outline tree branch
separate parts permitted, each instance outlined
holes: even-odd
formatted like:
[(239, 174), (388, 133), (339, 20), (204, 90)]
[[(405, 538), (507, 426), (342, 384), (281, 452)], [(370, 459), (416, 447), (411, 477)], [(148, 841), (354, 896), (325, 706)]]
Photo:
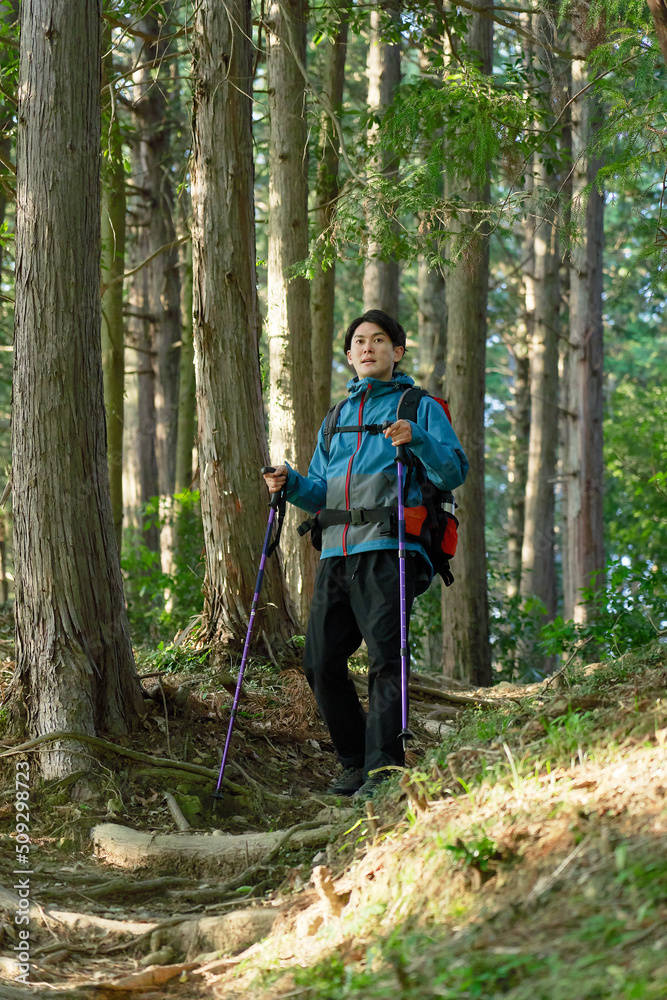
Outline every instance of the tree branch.
[(189, 240), (191, 236), (189, 234), (178, 238), (171, 242), (160, 247), (134, 268), (116, 277), (109, 282), (101, 285), (101, 296), (104, 296), (109, 289), (115, 285), (122, 282), (127, 278), (133, 275), (146, 266), (155, 258), (164, 252), (174, 248)]

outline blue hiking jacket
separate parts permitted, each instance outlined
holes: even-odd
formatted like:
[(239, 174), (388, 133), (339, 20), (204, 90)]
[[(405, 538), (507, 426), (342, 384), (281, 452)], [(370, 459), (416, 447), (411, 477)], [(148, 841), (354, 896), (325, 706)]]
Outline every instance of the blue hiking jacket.
[[(397, 486), (396, 447), (382, 435), (368, 432), (333, 434), (329, 452), (324, 444), (324, 420), (319, 431), (317, 444), (306, 478), (287, 465), (286, 500), (313, 515), (323, 508), (343, 509), (390, 507), (397, 505)], [(441, 405), (426, 395), (420, 400), (416, 423), (412, 422), (412, 439), (408, 447), (422, 463), (430, 481), (442, 490), (453, 490), (464, 482), (468, 469), (468, 461)], [(339, 414), (338, 426), (382, 423), (387, 420), (396, 421), (397, 406), (404, 390), (415, 384), (414, 379), (396, 371), (391, 382), (369, 378), (353, 378), (347, 385), (349, 395)], [(373, 550), (398, 548), (398, 539), (381, 533), (387, 526), (381, 524), (332, 525), (324, 529), (321, 558), (350, 555)], [(423, 502), (417, 477), (413, 476), (405, 506), (420, 506)], [(419, 551), (428, 560), (425, 552), (418, 542), (406, 541), (406, 549)]]

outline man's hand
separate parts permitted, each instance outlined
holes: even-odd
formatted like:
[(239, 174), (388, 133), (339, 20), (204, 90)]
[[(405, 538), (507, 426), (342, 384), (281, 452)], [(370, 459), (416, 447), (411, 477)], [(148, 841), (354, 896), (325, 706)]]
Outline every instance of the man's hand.
[(272, 473), (265, 473), (264, 477), (270, 492), (275, 493), (282, 489), (286, 485), (288, 474), (288, 470), (286, 466), (277, 466)]
[(392, 444), (397, 447), (401, 445), (407, 445), (412, 439), (411, 422), (402, 419), (393, 423), (385, 430), (384, 434), (385, 438), (391, 439)]

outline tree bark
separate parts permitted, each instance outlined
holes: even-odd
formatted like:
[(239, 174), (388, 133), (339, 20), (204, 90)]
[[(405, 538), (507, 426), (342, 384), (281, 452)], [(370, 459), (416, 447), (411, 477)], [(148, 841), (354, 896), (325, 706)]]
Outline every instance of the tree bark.
[(176, 492), (181, 493), (191, 487), (193, 479), (193, 451), (196, 429), (196, 387), (194, 363), (193, 325), (192, 243), (189, 242), (185, 245), (181, 287), (182, 335), (181, 339), (178, 405), (178, 423), (176, 469)]
[[(535, 315), (534, 224), (530, 218), (524, 217), (519, 225), (521, 264), (521, 295), (523, 308), (518, 320), (515, 336), (507, 341), (511, 372), (510, 389), (513, 404), (509, 416), (511, 427), (507, 468), (507, 598), (512, 599), (521, 592), (521, 561), (524, 533), (526, 484), (530, 427), (530, 381), (529, 344), (532, 340)], [(535, 87), (534, 68), (534, 44), (526, 41), (523, 48), (523, 64), (529, 86), (524, 93), (525, 101), (531, 100), (531, 90)], [(534, 193), (532, 161), (524, 176), (526, 196)], [(524, 12), (519, 19), (527, 32), (531, 27), (530, 14)]]
[[(151, 336), (155, 357), (156, 454), (160, 496), (170, 496), (175, 488), (179, 377), (180, 362), (178, 345), (181, 340), (180, 283), (177, 247), (172, 246), (155, 257), (146, 267), (147, 311), (150, 316)], [(169, 111), (165, 79), (154, 78), (149, 65), (134, 74), (134, 109), (137, 119), (137, 161), (140, 166), (140, 173), (136, 180), (143, 193), (143, 246), (148, 256), (176, 241), (173, 217), (173, 189), (171, 178)], [(169, 46), (163, 41), (152, 43), (137, 39), (134, 57), (140, 65), (152, 62), (158, 67)], [(139, 22), (139, 28), (151, 37), (158, 38), (168, 24), (159, 24), (155, 15), (149, 14)]]
[[(454, 424), (470, 464), (470, 470), (465, 484), (457, 492), (457, 501), (462, 509), (455, 568), (456, 584), (443, 590), (443, 668), (445, 674), (485, 685), (491, 684), (491, 665), (488, 625), (488, 601), (485, 536), (484, 445), (484, 411), (489, 251), (488, 236), (484, 224), (480, 221), (480, 229), (468, 242), (463, 259), (447, 283), (448, 316), (446, 386)], [(483, 73), (490, 74), (492, 68), (493, 22), (475, 13), (467, 41), (470, 48), (478, 53)], [(468, 202), (486, 202), (489, 198), (489, 179), (481, 185), (470, 180), (460, 192), (461, 199)]]
[[(556, 578), (554, 544), (555, 483), (558, 439), (558, 376), (559, 308), (560, 301), (557, 209), (559, 182), (558, 172), (547, 169), (547, 159), (555, 156), (555, 149), (548, 143), (535, 158), (534, 167), (535, 184), (541, 197), (535, 206), (536, 226), (533, 237), (534, 320), (529, 346), (530, 382), (530, 422), (521, 577), (521, 594), (524, 600), (535, 596), (545, 605), (547, 620), (552, 620), (556, 612)], [(549, 39), (550, 31), (541, 14), (533, 16), (534, 35)], [(546, 67), (546, 82), (542, 85), (547, 102), (554, 68)], [(544, 58), (551, 58), (548, 48)]]
[[(154, 352), (150, 332), (150, 321), (148, 311), (148, 294), (146, 269), (142, 268), (129, 279), (129, 295), (130, 321), (128, 325), (133, 350), (132, 354), (136, 367), (132, 369), (136, 377), (137, 399), (136, 447), (140, 505), (142, 509), (159, 495), (159, 486), (156, 445), (155, 374), (153, 363)], [(144, 543), (153, 552), (160, 553), (160, 533), (154, 518), (141, 515), (141, 521)], [(140, 224), (135, 230), (135, 238), (130, 251), (130, 269), (137, 266), (147, 255), (147, 245), (144, 228)], [(133, 178), (137, 176), (136, 146), (132, 148)]]
[[(399, 159), (389, 151), (373, 151), (379, 125), (373, 125), (368, 132), (370, 193), (367, 198), (367, 222), (369, 233), (364, 273), (363, 290), (364, 311), (375, 308), (383, 310), (394, 318), (399, 318), (399, 262), (384, 250), (377, 232), (376, 214), (387, 212), (387, 207), (377, 191), (373, 193), (373, 180), (398, 178)], [(380, 10), (372, 10), (368, 63), (368, 110), (381, 116), (391, 105), (400, 80), (400, 45), (393, 43), (387, 43), (382, 40)]]
[[(592, 614), (592, 606), (582, 598), (582, 588), (595, 588), (597, 575), (604, 571), (603, 494), (603, 407), (602, 384), (603, 373), (602, 272), (604, 198), (597, 187), (596, 178), (600, 163), (589, 149), (599, 123), (600, 111), (596, 96), (588, 92), (572, 104), (572, 155), (573, 163), (572, 190), (573, 214), (578, 215), (583, 232), (583, 239), (572, 247), (570, 263), (570, 326), (565, 361), (566, 397), (565, 401), (564, 484), (564, 544), (563, 563), (564, 615), (578, 622), (586, 622)], [(585, 41), (576, 32), (576, 23), (573, 36), (572, 93), (577, 94), (588, 82)]]
[[(507, 470), (508, 490), (507, 529), (507, 564), (508, 576), (506, 593), (510, 599), (520, 593), (521, 577), (521, 556), (523, 544), (527, 466), (530, 426), (530, 372), (528, 356), (528, 333), (526, 320), (521, 320), (514, 343), (509, 346), (512, 369), (511, 389), (512, 407), (510, 414), (510, 438)], [(529, 320), (532, 330), (532, 316)]]
[[(302, 277), (292, 277), (293, 266), (308, 256), (307, 171), (307, 125), (305, 115), (304, 77), (298, 65), (305, 66), (307, 5), (304, 0), (283, 0), (270, 3), (267, 20), (269, 25), (267, 66), (270, 121), (268, 258), (268, 328), (270, 371), (270, 398), (269, 417), (271, 453), (275, 463), (287, 461), (302, 472), (306, 471), (313, 451), (317, 427), (313, 414), (310, 307), (308, 281)], [(298, 538), (295, 528), (304, 517), (294, 508), (289, 509), (285, 524), (286, 536), (289, 540), (285, 556), (285, 570), (289, 590), (302, 622), (306, 621), (314, 584), (316, 554), (307, 538)]]
[[(336, 266), (334, 258), (326, 269), (318, 268), (312, 278), (311, 293), (313, 404), (315, 418), (323, 418), (330, 405), (334, 330), (334, 305)], [(320, 158), (318, 163), (315, 194), (316, 200), (315, 225), (319, 238), (328, 238), (336, 213), (336, 202), (339, 192), (339, 143), (337, 133), (329, 116), (322, 111), (320, 131)], [(328, 46), (327, 59), (323, 83), (323, 92), (334, 114), (339, 114), (342, 102), (348, 29), (348, 14), (343, 11), (338, 32), (333, 43)]]
[[(116, 538), (119, 552), (122, 546), (123, 505), (123, 437), (125, 380), (123, 296), (123, 281), (118, 279), (123, 275), (125, 267), (125, 229), (126, 217), (125, 179), (120, 127), (115, 107), (111, 105), (107, 146), (108, 152), (103, 179), (102, 198), (102, 242), (101, 275), (103, 284), (113, 283), (102, 297), (102, 355), (107, 436), (107, 456), (111, 500)], [(106, 82), (112, 74), (111, 33), (108, 29), (104, 34), (103, 78)]]
[(445, 365), (447, 345), (447, 311), (445, 281), (444, 276), (437, 269), (430, 267), (424, 256), (420, 255), (418, 263), (418, 325), (419, 347), (419, 379), (421, 386), (440, 398), (444, 390)]
[[(103, 386), (100, 340), (100, 0), (29, 0), (22, 5), (18, 124), (16, 308), (13, 439), (13, 506), (15, 523), (16, 643), (15, 706), (27, 712), (27, 728), (33, 735), (60, 730), (127, 732), (143, 706), (130, 643), (110, 500), (105, 441)], [(42, 758), (44, 776), (61, 776), (90, 765), (74, 744), (62, 745)]]
[[(268, 496), (259, 468), (269, 463), (261, 394), (254, 230), (251, 94), (251, 0), (233, 0), (224, 7), (215, 0), (204, 0), (197, 8), (192, 31), (193, 57), (193, 148), (192, 171), (194, 334), (198, 418), (201, 503), (206, 551), (205, 612), (210, 636), (241, 643), (248, 623), (258, 563), (268, 516)], [(268, 562), (256, 635), (264, 632), (269, 643), (287, 639), (292, 631), (293, 621), (278, 558)]]
[(556, 470), (558, 394), (558, 308), (559, 302), (558, 279), (557, 232), (555, 221), (543, 220), (535, 235), (535, 269), (536, 303), (534, 328), (529, 347), (531, 412), (525, 502), (525, 513), (522, 552), (521, 593), (524, 598), (537, 597), (545, 606), (548, 618), (554, 618), (556, 607), (554, 544), (554, 483)]
[[(447, 343), (447, 308), (445, 278), (443, 272), (429, 261), (425, 254), (419, 254), (418, 261), (417, 296), (418, 300), (419, 374), (420, 385), (432, 394), (439, 397), (443, 396)], [(431, 63), (431, 47), (436, 40), (435, 29), (428, 34), (426, 44), (421, 47), (419, 53), (420, 71), (423, 77), (430, 73)], [(423, 213), (419, 218), (420, 228), (428, 229), (437, 224)], [(440, 194), (444, 196), (444, 176), (440, 182)]]

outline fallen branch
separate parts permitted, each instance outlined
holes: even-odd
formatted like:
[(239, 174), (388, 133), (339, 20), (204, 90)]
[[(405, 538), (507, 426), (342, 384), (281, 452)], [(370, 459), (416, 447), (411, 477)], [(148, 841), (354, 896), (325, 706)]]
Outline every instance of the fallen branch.
[(411, 681), (410, 680), (409, 687), (410, 692), (425, 695), (458, 705), (469, 707), (474, 707), (497, 708), (501, 700), (491, 699), (486, 699), (475, 696), (456, 694), (448, 690), (437, 688), (433, 688)]
[(577, 645), (569, 658), (562, 668), (561, 668), (549, 677), (544, 685), (544, 691), (547, 691), (552, 683), (561, 677), (567, 670), (573, 660), (581, 651), (584, 647), (594, 636), (591, 635)]
[(172, 816), (178, 828), (182, 832), (188, 832), (192, 827), (183, 814), (174, 797), (171, 793), (167, 792), (164, 796)]

